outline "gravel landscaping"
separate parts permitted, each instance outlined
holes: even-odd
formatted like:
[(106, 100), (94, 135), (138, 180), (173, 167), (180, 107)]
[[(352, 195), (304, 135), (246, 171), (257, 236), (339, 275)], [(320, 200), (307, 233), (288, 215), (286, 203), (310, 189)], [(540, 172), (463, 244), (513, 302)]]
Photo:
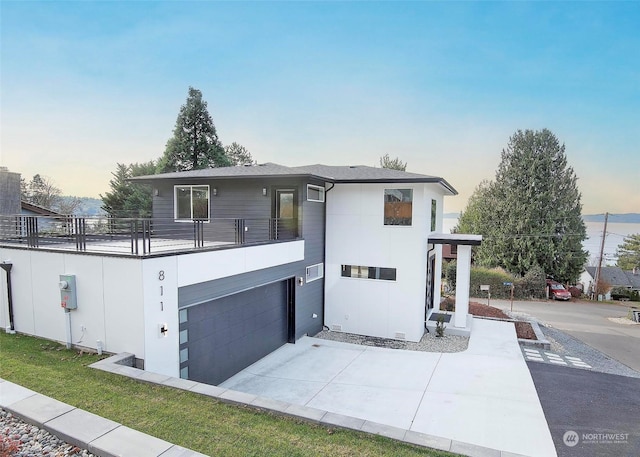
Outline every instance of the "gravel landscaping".
[(0, 456), (23, 457), (38, 457), (42, 456), (61, 457), (95, 457), (86, 450), (66, 443), (62, 441), (53, 435), (33, 425), (26, 423), (15, 417), (9, 412), (0, 409)]
[(435, 352), (452, 353), (466, 350), (468, 346), (469, 338), (461, 336), (446, 335), (446, 329), (444, 337), (436, 337), (434, 333), (425, 333), (419, 342), (412, 342), (359, 335), (341, 332), (330, 331), (326, 329), (315, 335), (316, 338), (368, 346), (383, 347), (394, 349), (402, 349), (416, 351)]

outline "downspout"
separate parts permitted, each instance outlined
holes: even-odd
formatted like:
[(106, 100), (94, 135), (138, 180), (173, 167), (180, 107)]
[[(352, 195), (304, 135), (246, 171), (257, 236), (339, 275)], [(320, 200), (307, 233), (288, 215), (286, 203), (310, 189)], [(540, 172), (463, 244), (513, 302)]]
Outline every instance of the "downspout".
[[(325, 189), (324, 222), (324, 232), (323, 236), (324, 238), (323, 242), (324, 246), (324, 257), (323, 262), (326, 268), (326, 254), (327, 248), (326, 243), (327, 219), (327, 193), (336, 186), (334, 183), (330, 183), (332, 187)], [(322, 300), (323, 327), (325, 327), (325, 323), (324, 321), (326, 313), (325, 312), (325, 289), (326, 285), (324, 277), (323, 279)]]
[[(424, 323), (424, 329), (425, 329), (428, 334), (429, 330), (427, 326), (428, 312), (428, 304), (429, 303), (425, 302)], [(434, 251), (436, 245), (432, 243), (432, 248), (428, 249), (427, 254), (427, 270), (429, 267), (429, 263), (430, 253)], [(432, 281), (434, 280), (433, 276), (435, 273), (435, 271), (432, 271)], [(426, 287), (430, 287), (429, 283)], [(430, 298), (433, 299), (433, 297)]]
[(15, 333), (14, 322), (13, 309), (12, 296), (11, 277), (10, 273), (12, 268), (12, 263), (6, 262), (8, 261), (3, 261), (0, 266), (6, 272), (7, 282), (8, 304), (8, 312), (9, 324), (8, 328), (7, 333)]

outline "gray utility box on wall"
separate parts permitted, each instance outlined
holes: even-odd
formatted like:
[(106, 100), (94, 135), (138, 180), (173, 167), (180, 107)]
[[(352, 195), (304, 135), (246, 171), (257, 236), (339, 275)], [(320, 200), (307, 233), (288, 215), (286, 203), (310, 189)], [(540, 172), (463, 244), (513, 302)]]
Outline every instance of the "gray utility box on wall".
[(59, 285), (61, 296), (61, 307), (67, 310), (76, 309), (77, 307), (76, 280), (75, 275), (60, 275), (59, 278), (60, 278)]

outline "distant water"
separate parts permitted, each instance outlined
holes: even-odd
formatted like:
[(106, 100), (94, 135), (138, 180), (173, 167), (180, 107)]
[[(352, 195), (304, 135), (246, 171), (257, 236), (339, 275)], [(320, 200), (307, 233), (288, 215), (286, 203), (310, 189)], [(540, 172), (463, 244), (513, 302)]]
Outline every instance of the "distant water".
[[(616, 251), (618, 246), (623, 242), (624, 238), (632, 234), (640, 233), (640, 224), (636, 223), (608, 223), (604, 249), (604, 261), (609, 265), (614, 265), (616, 261)], [(583, 248), (589, 252), (589, 265), (595, 265), (597, 261), (597, 257), (601, 246), (604, 227), (604, 222), (585, 222), (587, 233), (587, 238), (583, 243)], [(449, 233), (454, 228), (459, 219), (452, 217), (445, 217), (443, 220), (443, 233)]]

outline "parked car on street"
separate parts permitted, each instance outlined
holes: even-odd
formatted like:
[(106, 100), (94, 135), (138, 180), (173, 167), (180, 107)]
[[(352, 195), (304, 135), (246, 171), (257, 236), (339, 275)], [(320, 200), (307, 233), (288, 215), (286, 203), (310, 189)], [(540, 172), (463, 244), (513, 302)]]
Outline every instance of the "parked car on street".
[(563, 285), (557, 282), (551, 280), (547, 280), (547, 286), (549, 290), (549, 295), (548, 293), (549, 298), (556, 300), (570, 300), (572, 296), (570, 292), (565, 289)]

